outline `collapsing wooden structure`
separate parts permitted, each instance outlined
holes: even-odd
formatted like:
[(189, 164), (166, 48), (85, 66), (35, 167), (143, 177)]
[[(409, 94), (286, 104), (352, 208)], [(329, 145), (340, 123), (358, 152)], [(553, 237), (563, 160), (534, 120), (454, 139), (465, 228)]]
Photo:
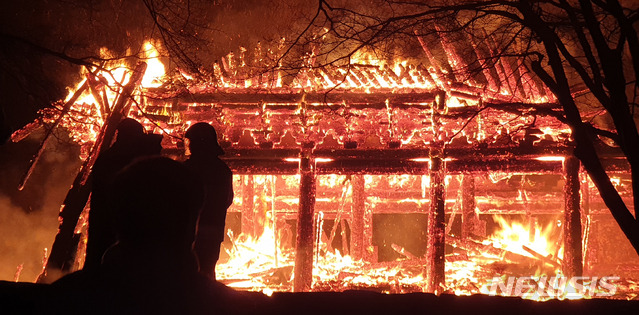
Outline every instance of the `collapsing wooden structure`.
[[(471, 74), (453, 66), (463, 64), (454, 48), (442, 41), (441, 46), (449, 62), (434, 59), (431, 47), (422, 43), (429, 65), (400, 62), (391, 67), (356, 63), (344, 66), (302, 67), (295, 77), (283, 78), (277, 67), (251, 74), (231, 54), (214, 68), (213, 81), (196, 81), (185, 75), (174, 75), (171, 83), (155, 88), (141, 88), (129, 113), (156, 133), (165, 133), (163, 146), (168, 155), (182, 156), (184, 149), (182, 135), (190, 124), (201, 121), (210, 122), (218, 131), (219, 139), (226, 152), (225, 159), (237, 176), (261, 174), (299, 176), (296, 202), (284, 202), (283, 198), (277, 199), (273, 188), (271, 221), (276, 222), (279, 215), (295, 221), (294, 291), (308, 291), (312, 288), (314, 256), (319, 252), (318, 212), (335, 221), (349, 220), (348, 251), (356, 259), (374, 259), (374, 215), (378, 213), (420, 213), (427, 216), (426, 236), (423, 258), (428, 292), (442, 292), (445, 285), (446, 244), (468, 244), (448, 237), (449, 225), (457, 212), (461, 218), (461, 240), (477, 232), (478, 214), (517, 213), (532, 216), (539, 213), (562, 214), (563, 261), (544, 257), (562, 268), (565, 275), (580, 275), (583, 269), (579, 163), (573, 156), (569, 129), (562, 121), (562, 111), (546, 88), (532, 79), (522, 62), (504, 57), (491, 68)], [(485, 193), (485, 174), (553, 174), (564, 182), (563, 203), (556, 203), (557, 194), (533, 200), (525, 195), (506, 204), (490, 201), (491, 193)], [(240, 206), (230, 209), (241, 214), (243, 232), (257, 222), (252, 177), (240, 179)], [(331, 191), (338, 184), (324, 189), (317, 179), (328, 174), (347, 176), (351, 188), (351, 209), (345, 212)], [(396, 197), (368, 177), (408, 175), (406, 190), (418, 184), (421, 197), (411, 199), (398, 192)], [(95, 103), (73, 102), (75, 114), (104, 116), (104, 122), (122, 109), (109, 110), (108, 101), (92, 86)], [(86, 138), (87, 129), (100, 127), (108, 137), (108, 123), (81, 126), (69, 119), (64, 123), (88, 147), (101, 142)], [(66, 262), (72, 259), (71, 249), (59, 250), (54, 246), (51, 258)], [(63, 219), (63, 224), (75, 226), (84, 204)], [(458, 200), (445, 196), (452, 188), (460, 191)], [(393, 201), (384, 206), (374, 202), (380, 196)], [(124, 90), (118, 101), (126, 101), (132, 90)], [(617, 168), (617, 159), (612, 153), (608, 164)], [(89, 160), (99, 149), (86, 150)], [(61, 228), (59, 238), (72, 237), (62, 235), (70, 228)], [(87, 177), (79, 174), (79, 184)]]
[[(531, 80), (521, 68), (509, 91), (505, 82), (494, 90), (473, 87), (473, 82), (446, 82), (444, 69), (399, 64), (396, 72), (388, 67), (355, 64), (344, 67), (304, 68), (288, 85), (280, 84), (273, 73), (241, 80), (221, 80), (220, 87), (195, 86), (183, 91), (149, 91), (153, 96), (147, 99), (145, 113), (156, 121), (165, 118), (167, 128), (178, 131), (184, 122), (208, 121), (215, 125), (228, 148), (225, 158), (236, 174), (300, 174), (297, 218), (294, 287), (297, 292), (311, 289), (315, 238), (322, 236), (317, 233), (316, 206), (317, 176), (323, 174), (344, 174), (352, 176), (353, 192), (361, 202), (353, 208), (350, 218), (351, 255), (356, 258), (365, 257), (373, 236), (372, 218), (374, 210), (367, 209), (364, 174), (407, 174), (427, 176), (430, 191), (421, 204), (411, 211), (428, 213), (427, 262), (428, 292), (440, 292), (444, 282), (446, 208), (445, 177), (452, 174), (464, 174), (467, 201), (463, 207), (463, 234), (469, 233), (473, 219), (476, 215), (473, 191), (473, 174), (490, 172), (543, 173), (565, 174), (574, 177), (578, 168), (571, 157), (570, 132), (557, 118), (561, 116), (561, 109), (550, 101), (554, 98)], [(565, 225), (567, 238), (582, 240), (578, 204), (566, 194), (571, 216)], [(581, 273), (581, 245), (573, 242), (566, 246), (574, 257), (569, 273)], [(571, 179), (569, 191), (579, 190), (579, 182)], [(335, 214), (337, 210), (323, 209), (322, 214)], [(238, 72), (229, 68), (225, 72)]]

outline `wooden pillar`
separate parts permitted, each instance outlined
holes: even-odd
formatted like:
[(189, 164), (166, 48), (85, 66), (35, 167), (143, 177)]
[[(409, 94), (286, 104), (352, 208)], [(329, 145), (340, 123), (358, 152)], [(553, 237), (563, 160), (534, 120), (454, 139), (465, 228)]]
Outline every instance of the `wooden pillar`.
[(582, 203), (581, 204), (581, 212), (585, 219), (586, 226), (582, 227), (582, 254), (583, 272), (587, 274), (592, 266), (589, 257), (593, 257), (592, 256), (589, 250), (591, 242), (590, 241), (590, 236), (592, 235), (591, 228), (590, 203), (591, 205), (590, 180), (589, 175), (585, 172), (581, 172), (580, 177), (580, 190)]
[(430, 149), (429, 178), (430, 176), (430, 202), (427, 231), (428, 235), (427, 248), (427, 292), (438, 294), (442, 292), (443, 285), (445, 284), (445, 178), (443, 154), (443, 143), (440, 138), (440, 131), (441, 125), (439, 121), (440, 113), (445, 110), (445, 93), (440, 93), (433, 104), (432, 121), (434, 140)]
[(365, 185), (364, 175), (352, 175), (353, 199), (351, 227), (351, 244), (350, 248), (352, 257), (356, 260), (364, 258), (366, 246), (365, 229), (365, 212), (366, 204), (365, 206), (366, 197), (364, 189)]
[(428, 235), (427, 250), (427, 259), (428, 263), (427, 272), (427, 279), (428, 283), (427, 292), (433, 293), (437, 293), (441, 292), (441, 287), (444, 283), (445, 279), (445, 204), (445, 187), (443, 167), (443, 160), (439, 157), (432, 157), (430, 163), (430, 167), (429, 171), (430, 177), (430, 205), (428, 217), (428, 226), (427, 231)]
[(255, 197), (254, 180), (253, 175), (242, 175), (242, 204), (241, 229), (243, 233), (252, 237), (257, 237), (256, 233), (255, 218), (255, 212), (254, 197)]
[(580, 183), (584, 183), (584, 185), (580, 185), (580, 191), (582, 198), (582, 213), (586, 216), (590, 215), (590, 181), (589, 177), (587, 173), (582, 173), (580, 177), (581, 177)]
[(274, 264), (277, 269), (279, 266), (278, 255), (280, 246), (277, 235), (278, 222), (277, 221), (276, 199), (277, 175), (270, 175), (271, 182), (271, 186), (270, 190), (271, 196), (271, 203), (270, 207), (272, 223), (272, 229), (274, 237), (273, 236), (274, 246), (274, 253), (273, 251), (274, 259)]
[(580, 164), (578, 159), (571, 155), (564, 160), (564, 170), (565, 180), (564, 195), (565, 199), (564, 222), (564, 264), (563, 268), (564, 274), (568, 277), (581, 276), (583, 272), (582, 245), (581, 232), (580, 190), (579, 173)]
[(475, 221), (475, 183), (474, 176), (470, 174), (463, 174), (461, 186), (462, 194), (461, 198), (462, 218), (461, 237), (465, 238), (469, 237), (474, 230), (473, 225)]
[(297, 223), (296, 247), (293, 288), (295, 292), (299, 292), (310, 291), (312, 284), (313, 254), (314, 251), (313, 228), (316, 182), (314, 160), (310, 155), (310, 150), (303, 150), (301, 156), (299, 164), (300, 180), (300, 186), (299, 207)]

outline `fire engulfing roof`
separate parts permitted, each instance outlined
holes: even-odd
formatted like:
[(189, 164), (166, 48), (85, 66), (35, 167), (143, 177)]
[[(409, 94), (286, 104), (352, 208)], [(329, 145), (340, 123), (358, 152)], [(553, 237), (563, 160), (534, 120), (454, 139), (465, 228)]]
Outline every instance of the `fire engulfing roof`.
[[(431, 65), (413, 64), (407, 61), (381, 62), (365, 57), (342, 66), (331, 65), (315, 66), (311, 55), (293, 74), (276, 65), (259, 67), (246, 65), (245, 49), (237, 56), (230, 54), (214, 65), (207, 79), (196, 79), (180, 70), (167, 77), (152, 45), (147, 44), (147, 74), (136, 87), (128, 106), (128, 115), (143, 122), (149, 131), (165, 134), (163, 147), (168, 150), (183, 149), (182, 136), (188, 126), (201, 120), (216, 126), (222, 146), (230, 148), (228, 158), (239, 155), (264, 155), (264, 149), (271, 149), (269, 155), (287, 158), (304, 146), (313, 147), (321, 157), (322, 150), (329, 150), (332, 155), (349, 154), (336, 151), (362, 150), (389, 160), (401, 149), (402, 156), (414, 162), (429, 156), (429, 150), (435, 147), (444, 150), (444, 156), (454, 159), (473, 153), (508, 158), (514, 155), (564, 155), (571, 130), (561, 122), (562, 111), (545, 87), (531, 78), (524, 64), (511, 57), (504, 57), (491, 67), (471, 75), (451, 45), (443, 45), (447, 61), (435, 60), (427, 45), (422, 43)], [(83, 148), (86, 157), (131, 75), (125, 66), (117, 65), (103, 70), (87, 71), (87, 78), (67, 99), (42, 112), (42, 119), (13, 135), (15, 141), (41, 122), (50, 123), (59, 122)], [(256, 49), (255, 60), (261, 60)]]

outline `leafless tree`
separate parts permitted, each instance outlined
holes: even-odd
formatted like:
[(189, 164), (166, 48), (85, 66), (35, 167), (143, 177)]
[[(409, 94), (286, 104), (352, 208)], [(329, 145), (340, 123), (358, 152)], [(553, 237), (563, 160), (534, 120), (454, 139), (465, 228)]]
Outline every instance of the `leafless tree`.
[[(481, 68), (494, 68), (498, 58), (505, 56), (517, 56), (524, 59), (526, 65), (550, 90), (563, 108), (561, 120), (570, 126), (576, 147), (574, 154), (581, 162), (598, 189), (603, 200), (623, 232), (639, 254), (639, 222), (630, 209), (639, 209), (639, 135), (636, 124), (639, 88), (639, 38), (636, 31), (639, 4), (635, 1), (603, 0), (553, 0), (537, 1), (515, 0), (471, 1), (399, 1), (383, 0), (357, 3), (320, 0), (314, 17), (306, 31), (296, 38), (291, 47), (317, 45), (316, 58), (325, 64), (345, 63), (361, 49), (380, 53), (382, 58), (391, 55), (396, 48), (433, 33), (462, 37), (475, 43), (493, 42), (498, 54), (481, 56), (471, 51), (471, 61), (464, 71), (479, 75)], [(613, 184), (602, 163), (596, 144), (602, 138), (618, 146), (629, 163), (634, 196), (632, 205), (626, 204)], [(597, 107), (603, 114), (594, 119), (585, 113)]]

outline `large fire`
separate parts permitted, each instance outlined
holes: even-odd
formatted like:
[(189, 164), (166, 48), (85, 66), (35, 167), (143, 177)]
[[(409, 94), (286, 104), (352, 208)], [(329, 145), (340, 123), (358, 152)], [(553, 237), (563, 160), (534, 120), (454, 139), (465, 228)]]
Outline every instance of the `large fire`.
[[(388, 262), (374, 262), (354, 258), (330, 246), (329, 241), (330, 235), (319, 228), (315, 250), (316, 254), (313, 276), (314, 290), (323, 291), (340, 291), (352, 289), (366, 289), (389, 293), (424, 292), (426, 285), (426, 280), (423, 267), (427, 262), (423, 257), (417, 257), (394, 243), (392, 247), (403, 255), (399, 260)], [(488, 292), (484, 291), (493, 277), (499, 274), (486, 265), (504, 263), (504, 254), (519, 255), (532, 258), (524, 262), (529, 263), (539, 259), (534, 255), (545, 255), (548, 261), (553, 262), (551, 253), (561, 256), (561, 248), (557, 243), (552, 224), (542, 228), (525, 226), (501, 216), (494, 216), (500, 227), (494, 233), (484, 240), (484, 244), (495, 249), (471, 254), (451, 254), (447, 256), (446, 267), (446, 290), (457, 295), (468, 295)], [(292, 290), (294, 251), (292, 247), (281, 246), (286, 240), (285, 227), (277, 231), (273, 214), (277, 209), (267, 209), (268, 218), (264, 221), (263, 233), (256, 238), (245, 234), (235, 235), (229, 230), (231, 245), (226, 249), (229, 259), (217, 265), (216, 271), (218, 278), (232, 287), (267, 292)], [(343, 184), (344, 180), (343, 176), (326, 175), (319, 178), (320, 182), (333, 187)], [(542, 268), (546, 261), (538, 261), (538, 266), (533, 268), (536, 277), (543, 271), (561, 272), (557, 266), (549, 263), (550, 268)], [(388, 180), (393, 186), (402, 187), (409, 179), (405, 176), (389, 176)], [(272, 179), (266, 179), (267, 175), (256, 175), (255, 182), (266, 187), (272, 183)], [(343, 200), (352, 198), (352, 187), (345, 185), (339, 198)], [(264, 199), (264, 203), (271, 204), (273, 196), (257, 196)], [(372, 185), (373, 177), (367, 176), (367, 182)], [(291, 178), (289, 185), (296, 185), (295, 179)], [(322, 221), (322, 212), (316, 216)]]
[[(380, 233), (372, 227), (384, 215), (407, 214), (418, 221), (430, 212), (432, 187), (440, 180), (450, 196), (444, 200), (446, 252), (445, 259), (445, 282), (438, 291), (462, 295), (490, 292), (491, 283), (496, 277), (518, 275), (543, 278), (544, 285), (561, 278), (564, 255), (561, 212), (564, 205), (543, 206), (556, 217), (540, 222), (534, 214), (534, 199), (551, 200), (563, 193), (529, 186), (523, 178), (513, 195), (479, 186), (468, 209), (461, 177), (476, 171), (454, 163), (462, 160), (475, 150), (482, 150), (494, 169), (476, 176), (486, 187), (511, 188), (514, 170), (498, 166), (514, 159), (511, 149), (519, 148), (532, 157), (516, 167), (542, 168), (547, 173), (558, 172), (565, 161), (564, 149), (551, 146), (569, 141), (569, 127), (550, 119), (539, 119), (547, 124), (537, 129), (537, 118), (526, 109), (517, 114), (499, 111), (483, 102), (510, 105), (535, 104), (554, 111), (547, 103), (555, 98), (530, 80), (521, 91), (493, 82), (486, 87), (477, 82), (450, 82), (450, 74), (436, 67), (428, 48), (424, 47), (432, 66), (414, 65), (406, 60), (382, 63), (369, 54), (356, 55), (347, 66), (312, 67), (311, 57), (287, 85), (277, 66), (266, 62), (269, 70), (253, 76), (246, 69), (245, 48), (238, 55), (230, 54), (212, 67), (212, 81), (202, 82), (180, 69), (168, 76), (156, 43), (146, 42), (138, 57), (147, 62), (146, 72), (128, 104), (128, 114), (144, 123), (148, 131), (165, 133), (163, 145), (174, 154), (184, 148), (180, 136), (193, 122), (205, 120), (220, 129), (220, 142), (231, 146), (229, 161), (236, 167), (235, 184), (236, 198), (229, 212), (241, 216), (241, 228), (229, 229), (225, 250), (228, 257), (216, 266), (217, 278), (232, 287), (266, 292), (293, 290), (295, 259), (295, 217), (299, 204), (300, 171), (290, 165), (302, 165), (299, 148), (310, 143), (319, 154), (311, 157), (316, 169), (326, 169), (314, 179), (319, 189), (315, 197), (312, 278), (312, 291), (374, 290), (387, 293), (427, 292), (429, 258), (415, 246), (371, 239)], [(112, 110), (132, 75), (131, 66), (123, 62), (111, 62), (84, 71), (86, 79), (70, 90), (68, 98), (43, 113), (44, 123), (54, 123), (68, 102), (71, 107), (60, 123), (82, 147), (82, 158), (88, 157)], [(425, 171), (437, 160), (458, 173), (439, 178)], [(427, 152), (430, 145), (461, 150), (457, 157), (440, 156)], [(553, 295), (529, 294), (521, 296), (537, 300), (566, 297), (569, 289)], [(258, 154), (249, 163), (267, 159), (265, 165), (241, 164), (246, 154)], [(346, 163), (333, 166), (346, 158), (372, 165), (370, 169)], [(635, 282), (625, 281), (627, 292), (639, 292)], [(258, 148), (272, 151), (274, 156), (260, 157)], [(510, 213), (526, 214), (525, 220), (514, 220)], [(467, 232), (452, 231), (461, 220)], [(362, 157), (348, 155), (355, 149), (365, 150)], [(382, 247), (392, 254), (380, 260)], [(491, 233), (487, 233), (486, 221), (494, 222)], [(333, 93), (342, 93), (344, 99), (332, 99)], [(82, 219), (76, 232), (87, 229)], [(356, 232), (365, 239), (355, 242)], [(490, 161), (490, 153), (500, 157)]]
[(550, 239), (551, 233), (557, 231), (560, 226), (560, 220), (557, 225), (550, 224), (542, 228), (537, 226), (525, 225), (508, 219), (502, 216), (496, 216), (495, 219), (501, 228), (492, 237), (495, 243), (496, 247), (502, 248), (511, 252), (525, 256), (534, 257), (532, 253), (541, 254), (546, 257), (551, 256), (559, 259), (562, 257), (561, 248), (557, 242)]

